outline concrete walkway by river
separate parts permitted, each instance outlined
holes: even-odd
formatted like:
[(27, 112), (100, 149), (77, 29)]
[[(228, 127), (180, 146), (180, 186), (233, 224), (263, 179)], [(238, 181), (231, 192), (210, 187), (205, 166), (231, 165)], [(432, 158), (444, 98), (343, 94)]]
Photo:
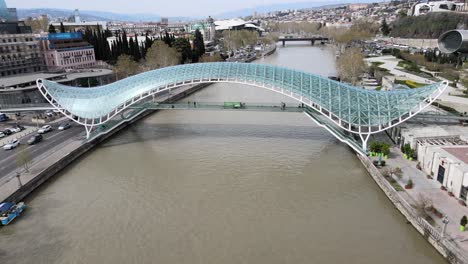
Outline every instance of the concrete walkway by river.
[[(459, 232), (459, 226), (460, 220), (464, 214), (468, 216), (468, 207), (460, 205), (456, 198), (449, 196), (447, 191), (442, 191), (440, 188), (440, 184), (434, 179), (428, 179), (425, 173), (416, 168), (417, 161), (410, 161), (403, 158), (403, 154), (398, 147), (393, 147), (391, 150), (391, 155), (387, 162), (387, 168), (392, 167), (392, 168), (399, 167), (403, 170), (403, 177), (400, 179), (395, 178), (397, 181), (403, 188), (409, 179), (413, 180), (414, 185), (413, 189), (406, 190), (400, 193), (407, 201), (414, 205), (418, 203), (421, 195), (430, 199), (434, 207), (443, 214), (447, 216), (450, 222), (447, 227), (447, 233), (459, 246), (468, 256), (468, 232)], [(441, 231), (443, 224), (442, 219), (432, 214), (431, 216)]]

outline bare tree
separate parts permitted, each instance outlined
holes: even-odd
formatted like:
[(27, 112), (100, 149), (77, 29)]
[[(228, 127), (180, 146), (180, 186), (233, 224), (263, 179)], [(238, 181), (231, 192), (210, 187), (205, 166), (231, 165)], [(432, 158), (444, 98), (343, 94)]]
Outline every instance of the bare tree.
[(218, 62), (223, 61), (222, 57), (218, 54), (216, 54), (212, 56), (207, 56), (206, 54), (204, 55), (200, 58), (200, 62), (206, 63), (207, 62)]
[(345, 51), (339, 58), (337, 62), (338, 70), (341, 80), (351, 83), (352, 85), (356, 85), (359, 80), (360, 76), (367, 70), (367, 66), (364, 61), (364, 57), (361, 52), (358, 48), (350, 48), (345, 50)]
[(180, 61), (180, 55), (176, 49), (170, 47), (162, 41), (156, 41), (148, 50), (146, 55), (145, 70), (151, 70), (170, 66), (177, 65)]
[(125, 54), (118, 57), (116, 65), (114, 68), (118, 78), (121, 79), (129, 77), (129, 76), (137, 74), (139, 71), (139, 64), (133, 60), (132, 56), (126, 55)]
[(428, 216), (427, 210), (428, 210), (433, 207), (433, 201), (428, 197), (422, 194), (419, 194), (417, 200), (415, 207), (419, 216), (425, 219), (428, 219), (429, 215)]
[(400, 167), (396, 167), (392, 169), (391, 172), (394, 175), (399, 179), (401, 179), (403, 175), (403, 172)]
[(16, 153), (16, 161), (18, 169), (22, 168), (27, 172), (29, 172), (30, 164), (31, 166), (32, 160), (29, 151), (25, 145), (19, 144), (21, 145), (18, 145)]
[(259, 39), (259, 36), (257, 32), (246, 30), (228, 30), (223, 32), (223, 42), (225, 50), (230, 53), (230, 52), (235, 50), (241, 47), (249, 45), (256, 45)]

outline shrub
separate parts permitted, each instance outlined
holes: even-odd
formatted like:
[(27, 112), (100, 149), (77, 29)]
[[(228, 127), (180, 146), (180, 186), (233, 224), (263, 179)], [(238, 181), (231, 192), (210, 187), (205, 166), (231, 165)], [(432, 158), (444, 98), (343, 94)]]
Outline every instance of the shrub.
[(461, 219), (460, 224), (462, 226), (466, 226), (468, 224), (468, 220), (465, 214)]
[(413, 182), (410, 178), (407, 182), (406, 187), (408, 188), (412, 188), (413, 186)]
[(384, 155), (388, 155), (390, 152), (390, 145), (384, 142), (380, 142), (372, 141), (369, 146), (369, 150), (372, 152), (380, 153)]

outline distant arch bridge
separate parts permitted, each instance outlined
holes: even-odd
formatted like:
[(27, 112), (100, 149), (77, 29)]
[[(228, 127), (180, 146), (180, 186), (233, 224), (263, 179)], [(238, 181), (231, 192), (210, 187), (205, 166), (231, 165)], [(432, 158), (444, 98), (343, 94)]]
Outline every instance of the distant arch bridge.
[(344, 130), (358, 135), (362, 141), (362, 148), (366, 150), (369, 136), (395, 126), (414, 116), (437, 99), (448, 86), (447, 82), (436, 83), (415, 89), (387, 91), (379, 91), (367, 90), (331, 80), (327, 78), (302, 71), (262, 64), (217, 62), (219, 63), (205, 63), (187, 64), (163, 68), (143, 73), (103, 86), (92, 88), (82, 88), (65, 86), (54, 82), (42, 79), (37, 79), (37, 85), (40, 92), (51, 105), (73, 121), (84, 126), (86, 130), (88, 139), (93, 127), (105, 123), (132, 105), (152, 96), (170, 89), (186, 85), (202, 83), (216, 83), (220, 82), (244, 84), (273, 91), (291, 98), (315, 110), (333, 124)]

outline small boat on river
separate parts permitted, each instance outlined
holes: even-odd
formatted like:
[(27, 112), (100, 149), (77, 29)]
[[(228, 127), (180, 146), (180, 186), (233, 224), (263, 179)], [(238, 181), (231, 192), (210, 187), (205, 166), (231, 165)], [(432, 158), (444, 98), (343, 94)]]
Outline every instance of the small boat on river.
[(7, 225), (14, 219), (20, 215), (26, 207), (25, 203), (23, 202), (16, 204), (10, 202), (0, 203), (0, 224), (3, 225)]

